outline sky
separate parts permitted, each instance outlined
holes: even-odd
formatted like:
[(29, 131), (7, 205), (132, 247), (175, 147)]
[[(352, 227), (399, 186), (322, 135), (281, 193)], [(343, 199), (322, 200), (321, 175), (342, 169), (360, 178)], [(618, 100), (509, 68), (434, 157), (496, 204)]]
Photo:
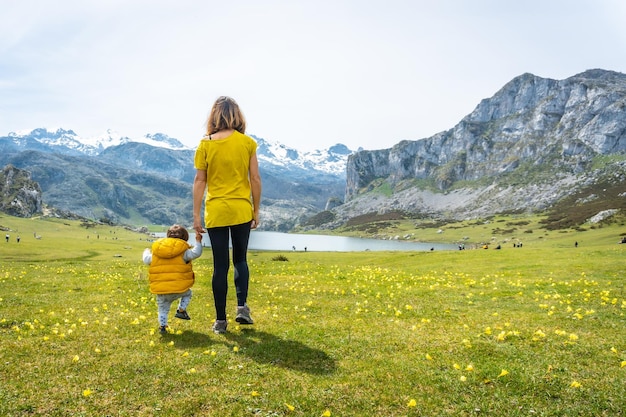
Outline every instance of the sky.
[(420, 140), (453, 127), (485, 98), (489, 98), (513, 78), (526, 73), (553, 79), (564, 79), (589, 69), (599, 68), (626, 73), (626, 3), (622, 0), (317, 0), (313, 1), (283, 0), (0, 0), (0, 136), (41, 127), (71, 129), (80, 137), (95, 137), (110, 130), (131, 138), (162, 132), (193, 148), (204, 134), (206, 119), (214, 100), (223, 94), (235, 98), (247, 119), (247, 133), (303, 151), (324, 149), (341, 142), (351, 149), (386, 149), (403, 140)]

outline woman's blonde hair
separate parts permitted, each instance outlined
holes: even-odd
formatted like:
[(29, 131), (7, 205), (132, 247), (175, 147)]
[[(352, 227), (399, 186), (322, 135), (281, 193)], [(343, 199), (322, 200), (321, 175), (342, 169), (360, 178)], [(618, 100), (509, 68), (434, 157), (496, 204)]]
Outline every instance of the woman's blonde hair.
[(188, 242), (189, 238), (189, 234), (187, 230), (182, 226), (175, 224), (168, 229), (167, 233), (167, 237), (170, 238), (178, 238)]
[(246, 123), (244, 116), (235, 100), (226, 96), (221, 96), (214, 103), (207, 121), (207, 135), (211, 135), (222, 130), (229, 129), (234, 129), (241, 133), (245, 133)]

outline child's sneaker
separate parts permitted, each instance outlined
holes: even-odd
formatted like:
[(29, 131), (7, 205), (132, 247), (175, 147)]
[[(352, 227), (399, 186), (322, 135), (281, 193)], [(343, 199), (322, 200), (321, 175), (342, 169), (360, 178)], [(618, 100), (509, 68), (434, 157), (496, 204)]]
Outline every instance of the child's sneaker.
[(189, 320), (191, 319), (186, 310), (182, 310), (178, 309), (175, 315), (175, 317), (180, 319)]
[(237, 307), (237, 312), (235, 320), (239, 323), (242, 324), (246, 324), (250, 325), (254, 323), (252, 317), (251, 319), (250, 310), (249, 308), (246, 303), (246, 305)]
[(216, 320), (213, 325), (212, 328), (213, 332), (217, 334), (222, 334), (226, 333), (227, 325), (227, 321), (225, 320)]
[(160, 326), (159, 330), (161, 334), (167, 334), (168, 332), (168, 326)]

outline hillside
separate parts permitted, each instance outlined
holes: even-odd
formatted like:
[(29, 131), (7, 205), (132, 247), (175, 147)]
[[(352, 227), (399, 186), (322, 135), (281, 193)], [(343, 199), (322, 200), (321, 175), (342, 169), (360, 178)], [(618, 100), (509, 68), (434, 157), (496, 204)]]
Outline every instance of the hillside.
[(30, 173), (10, 165), (0, 171), (0, 212), (20, 217), (30, 217), (42, 211), (42, 193), (40, 187), (36, 182), (32, 181)]
[[(156, 224), (191, 223), (192, 211), (191, 189), (195, 171), (193, 164), (194, 150), (183, 147), (178, 141), (162, 134), (148, 135), (136, 142), (124, 137), (114, 137), (111, 133), (99, 138), (80, 138), (74, 131), (61, 129), (51, 132), (41, 128), (22, 135), (12, 134), (0, 138), (0, 166), (10, 164), (30, 172), (34, 181), (40, 184), (45, 204), (88, 218), (135, 225)], [(304, 154), (256, 137), (259, 147), (258, 152), (260, 168), (263, 181), (262, 226), (264, 230), (287, 231), (306, 218), (324, 209), (330, 199), (342, 199), (345, 183), (345, 161), (351, 151), (341, 144), (327, 150)]]
[[(598, 215), (606, 217), (623, 215), (626, 207), (626, 74), (594, 68), (560, 81), (524, 74), (511, 80), (491, 97), (481, 101), (474, 110), (452, 128), (423, 139), (401, 141), (389, 149), (353, 152), (339, 143), (329, 149), (306, 153), (256, 137), (263, 185), (262, 226), (264, 230), (337, 230), (341, 227), (395, 220), (450, 222), (485, 218), (504, 213), (548, 213), (547, 227), (575, 227)], [(152, 224), (189, 223), (191, 216), (191, 185), (195, 173), (192, 165), (193, 151), (164, 134), (153, 134), (134, 140), (110, 132), (98, 138), (81, 138), (71, 130), (36, 129), (28, 133), (0, 137), (0, 167), (9, 164), (32, 173), (32, 179), (40, 184), (44, 203), (87, 217), (137, 225)]]
[(459, 220), (485, 217), (500, 213), (516, 213), (544, 211), (570, 212), (563, 224), (579, 223), (603, 210), (625, 211), (626, 204), (626, 75), (602, 70), (591, 70), (560, 81), (524, 74), (508, 83), (492, 97), (481, 101), (477, 108), (451, 129), (418, 141), (402, 141), (389, 149), (357, 152), (348, 158), (347, 169), (346, 203), (333, 209), (321, 220), (314, 223), (316, 227), (336, 228), (358, 217), (373, 219), (393, 212), (407, 218), (431, 218), (443, 220)]

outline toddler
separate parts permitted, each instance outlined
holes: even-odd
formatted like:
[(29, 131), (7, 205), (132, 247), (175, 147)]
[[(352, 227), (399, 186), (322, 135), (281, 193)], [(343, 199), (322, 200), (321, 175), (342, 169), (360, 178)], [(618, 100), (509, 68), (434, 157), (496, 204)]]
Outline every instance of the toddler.
[(167, 232), (166, 238), (159, 239), (152, 244), (152, 251), (147, 247), (143, 253), (143, 263), (149, 266), (149, 274), (150, 292), (155, 294), (158, 307), (158, 318), (161, 334), (167, 333), (168, 327), (168, 316), (173, 300), (180, 299), (175, 317), (186, 320), (191, 320), (186, 310), (192, 296), (191, 288), (195, 279), (191, 261), (201, 256), (202, 252), (202, 235), (197, 232), (194, 246), (187, 244), (189, 237), (188, 231), (183, 227), (177, 224), (170, 227)]

